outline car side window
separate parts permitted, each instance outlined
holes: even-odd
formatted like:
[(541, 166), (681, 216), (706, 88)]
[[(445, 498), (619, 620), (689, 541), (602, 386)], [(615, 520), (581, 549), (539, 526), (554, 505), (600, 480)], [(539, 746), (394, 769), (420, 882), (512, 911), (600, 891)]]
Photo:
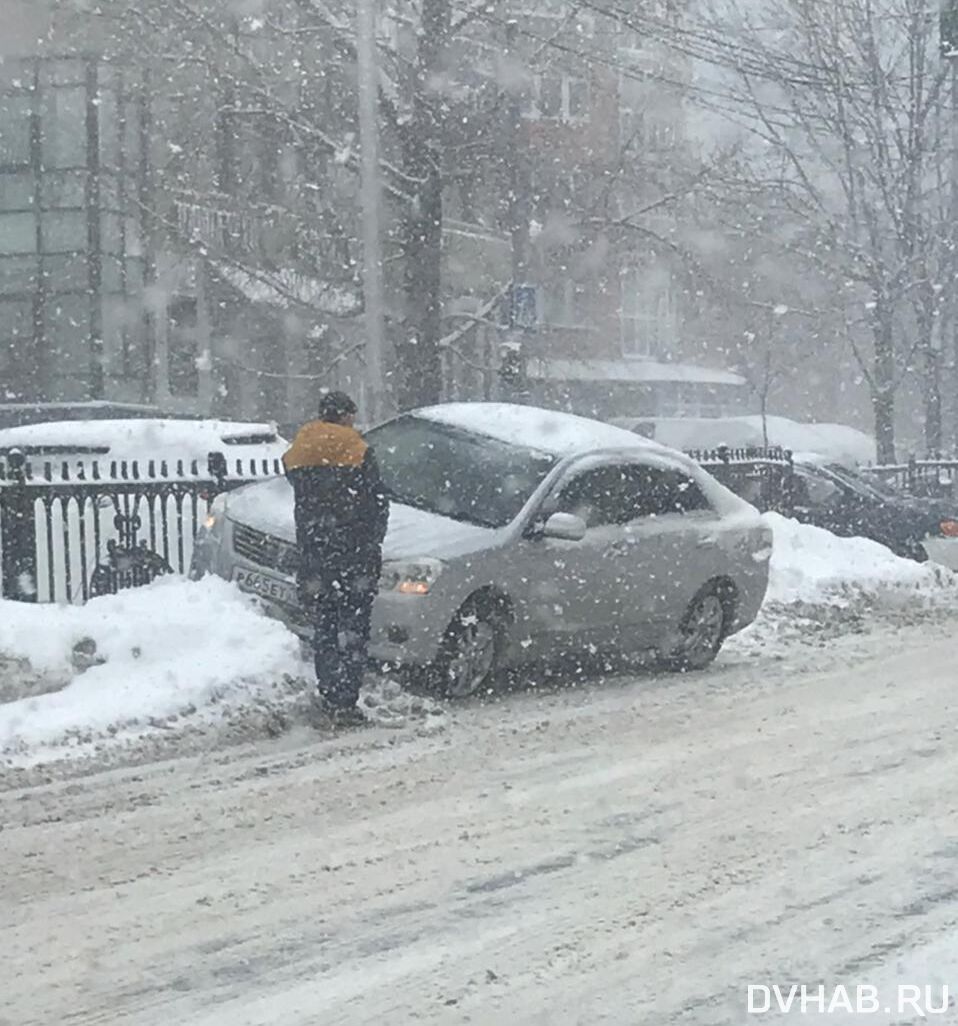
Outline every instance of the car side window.
[(551, 512), (569, 513), (581, 517), (589, 528), (626, 523), (636, 518), (637, 496), (635, 483), (632, 473), (635, 468), (629, 464), (605, 466), (582, 472), (574, 477), (565, 484), (551, 506)]
[(551, 511), (575, 514), (583, 519), (589, 528), (610, 525), (623, 525), (645, 517), (710, 509), (710, 504), (696, 482), (681, 472), (630, 463), (606, 466), (583, 472), (572, 479), (563, 487)]
[(636, 517), (650, 517), (678, 513), (682, 514), (711, 509), (711, 505), (699, 486), (691, 477), (678, 471), (649, 466), (635, 466), (632, 471), (638, 498)]

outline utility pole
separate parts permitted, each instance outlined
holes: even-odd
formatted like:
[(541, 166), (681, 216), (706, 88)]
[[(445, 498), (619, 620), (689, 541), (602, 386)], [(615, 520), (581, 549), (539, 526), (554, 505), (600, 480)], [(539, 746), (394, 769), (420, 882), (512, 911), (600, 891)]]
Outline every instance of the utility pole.
[(363, 286), (366, 337), (365, 360), (368, 395), (366, 418), (370, 424), (378, 423), (386, 414), (387, 401), (384, 374), (384, 284), (381, 237), (382, 191), (380, 173), (379, 147), (377, 30), (377, 0), (357, 0), (357, 48), (359, 115), (361, 150), (361, 190), (364, 254)]
[(952, 345), (952, 407), (953, 427), (952, 444), (958, 451), (958, 0), (941, 0), (940, 17), (940, 42), (942, 57), (950, 62), (951, 82), (950, 105), (951, 127), (951, 273), (950, 294)]
[[(958, 453), (958, 37), (948, 43), (951, 77), (951, 124), (952, 134), (951, 201), (951, 259), (952, 273), (951, 294), (952, 364), (951, 401), (953, 424), (952, 447)], [(954, 4), (954, 0), (948, 0), (953, 5), (951, 25), (958, 33), (958, 8)], [(942, 339), (942, 350), (946, 341)]]
[(511, 281), (509, 294), (508, 331), (501, 355), (500, 378), (506, 398), (521, 402), (528, 398), (527, 366), (522, 336), (531, 329), (536, 317), (534, 292), (526, 282), (530, 226), (528, 162), (523, 134), (522, 93), (518, 87), (518, 20), (513, 16), (508, 19), (506, 30), (506, 59), (511, 66), (505, 78), (510, 92), (505, 109), (507, 119), (505, 137), (508, 141), (508, 212), (511, 237)]

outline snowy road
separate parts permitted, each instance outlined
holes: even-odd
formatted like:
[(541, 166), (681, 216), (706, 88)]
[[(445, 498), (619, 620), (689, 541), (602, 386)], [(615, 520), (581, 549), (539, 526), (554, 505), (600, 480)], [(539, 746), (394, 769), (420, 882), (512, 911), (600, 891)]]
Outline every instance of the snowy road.
[(320, 743), (300, 729), (276, 741), (26, 788), (15, 786), (1, 795), (0, 940), (4, 953), (0, 1022), (14, 1026), (108, 1023), (207, 1026), (444, 1023), (513, 1024), (731, 1024), (773, 1020), (744, 1014), (747, 983), (853, 983), (893, 969), (898, 954), (933, 948), (958, 980), (958, 642), (938, 625), (879, 640), (848, 640), (802, 664), (727, 662), (707, 676), (608, 682), (589, 691), (513, 695), (496, 705), (461, 709), (435, 737), (377, 730)]

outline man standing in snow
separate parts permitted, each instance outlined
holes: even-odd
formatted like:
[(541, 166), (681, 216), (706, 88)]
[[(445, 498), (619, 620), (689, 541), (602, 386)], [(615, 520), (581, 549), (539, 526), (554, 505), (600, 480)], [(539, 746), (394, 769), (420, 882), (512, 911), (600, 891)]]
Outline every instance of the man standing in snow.
[(339, 724), (359, 724), (365, 719), (357, 703), (367, 660), (371, 613), (382, 567), (382, 545), (388, 521), (389, 504), (373, 452), (354, 426), (358, 407), (344, 392), (330, 392), (321, 398), (318, 420), (303, 425), (283, 459), (287, 477), (293, 486), (299, 562), (297, 578), (301, 602), (313, 615), (315, 664), (319, 697), (333, 720)]

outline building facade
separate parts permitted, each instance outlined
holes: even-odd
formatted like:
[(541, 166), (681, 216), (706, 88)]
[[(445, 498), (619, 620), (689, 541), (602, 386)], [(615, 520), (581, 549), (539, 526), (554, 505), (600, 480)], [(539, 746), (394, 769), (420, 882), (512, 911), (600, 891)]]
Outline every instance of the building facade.
[(142, 81), (137, 75), (96, 58), (58, 57), (6, 58), (0, 66), (0, 376), (7, 400), (73, 400), (113, 398), (136, 402), (150, 397), (152, 356), (144, 298), (149, 263), (144, 226), (146, 100)]
[[(328, 383), (364, 393), (363, 332), (354, 71), (334, 33), (311, 33), (301, 4), (270, 0), (270, 31), (259, 14), (233, 18), (222, 32), (253, 64), (237, 70), (219, 32), (190, 41), (203, 60), (177, 60), (181, 37), (160, 38), (148, 60), (128, 40), (67, 56), (66, 40), (83, 36), (48, 19), (43, 1), (13, 0), (20, 29), (0, 44), (0, 374), (7, 399), (150, 401), (172, 411), (293, 420), (311, 413), (317, 388)], [(650, 42), (563, 0), (536, 0), (511, 44), (513, 63), (521, 66), (522, 124), (513, 149), (506, 148), (486, 167), (465, 165), (449, 172), (442, 234), (446, 393), (463, 399), (495, 396), (504, 334), (495, 327), (497, 301), (515, 278), (531, 287), (535, 312), (522, 340), (535, 399), (602, 416), (730, 413), (745, 403), (745, 388), (689, 330), (681, 281), (666, 252), (630, 226), (631, 215), (660, 198), (684, 143), (681, 89), (665, 89)], [(500, 24), (479, 20), (460, 42), (454, 91), (482, 97), (503, 89)], [(392, 199), (384, 226), (388, 335), (401, 330), (402, 295), (395, 237), (402, 201)], [(510, 172), (517, 172), (530, 227), (520, 254), (504, 203)], [(398, 159), (388, 117), (401, 118), (401, 90), (384, 61), (384, 156)], [(401, 67), (404, 47), (417, 38), (400, 19), (384, 37)], [(663, 207), (637, 219), (667, 233), (670, 211)], [(469, 152), (469, 131), (451, 140), (450, 153)], [(679, 87), (685, 71), (672, 68)]]
[[(525, 110), (525, 139), (530, 167), (534, 230), (527, 274), (538, 290), (538, 326), (526, 339), (533, 398), (597, 416), (719, 416), (747, 411), (750, 398), (746, 379), (726, 369), (718, 338), (714, 348), (696, 332), (687, 271), (669, 243), (680, 207), (666, 199), (691, 164), (685, 128), (685, 91), (691, 70), (650, 36), (571, 3), (528, 4), (527, 45), (533, 60), (530, 94)], [(670, 4), (650, 0), (641, 10), (660, 23), (675, 16)]]

